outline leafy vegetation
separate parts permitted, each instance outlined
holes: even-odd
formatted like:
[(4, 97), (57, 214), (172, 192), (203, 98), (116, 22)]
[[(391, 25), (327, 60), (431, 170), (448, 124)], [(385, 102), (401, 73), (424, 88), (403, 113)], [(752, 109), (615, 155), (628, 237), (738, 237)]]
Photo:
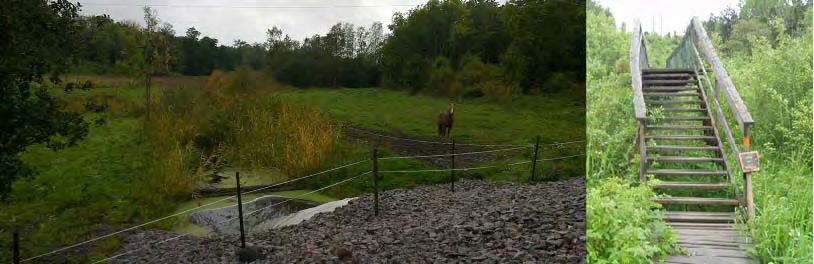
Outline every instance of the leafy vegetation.
[[(661, 219), (660, 205), (652, 201), (656, 194), (646, 186), (638, 185), (638, 157), (635, 145), (636, 127), (631, 100), (630, 77), (627, 57), (631, 35), (616, 28), (612, 14), (591, 1), (587, 10), (587, 42), (586, 47), (588, 71), (587, 76), (587, 95), (588, 107), (586, 128), (588, 140), (586, 169), (588, 181), (586, 206), (587, 228), (587, 262), (592, 263), (650, 263), (652, 258), (662, 258), (676, 252), (676, 237)], [(648, 56), (666, 58), (670, 51), (650, 53), (652, 41), (660, 41), (656, 36), (648, 36)]]
[[(748, 253), (764, 263), (810, 263), (812, 255), (811, 236), (812, 197), (811, 156), (811, 85), (811, 26), (796, 22), (800, 17), (811, 18), (810, 2), (760, 1), (742, 1), (743, 11), (728, 10), (704, 23), (716, 46), (722, 53), (725, 66), (757, 123), (750, 131), (753, 143), (752, 149), (761, 152), (761, 172), (752, 174), (757, 215), (753, 222), (746, 223), (747, 231), (755, 246)], [(594, 3), (589, 3), (587, 24), (588, 104), (587, 122), (588, 144), (588, 238), (589, 262), (646, 263), (653, 257), (676, 252), (669, 233), (655, 215), (642, 212), (658, 210), (643, 199), (627, 206), (609, 207), (612, 200), (625, 199), (621, 192), (609, 192), (603, 190), (630, 185), (630, 193), (645, 187), (637, 187), (638, 163), (634, 141), (636, 130), (632, 111), (630, 85), (627, 63), (630, 35), (615, 28), (611, 14)], [(679, 39), (675, 36), (647, 35), (646, 40), (651, 65), (661, 67)], [(644, 240), (627, 240), (622, 244), (602, 239), (618, 232), (638, 232), (647, 226), (655, 237)], [(605, 220), (626, 217), (633, 211), (652, 216), (647, 225), (637, 222), (628, 227), (614, 226)], [(774, 6), (783, 12), (762, 12), (764, 6)], [(641, 189), (637, 194), (652, 197), (652, 193)], [(766, 28), (762, 30), (747, 29), (756, 27)]]

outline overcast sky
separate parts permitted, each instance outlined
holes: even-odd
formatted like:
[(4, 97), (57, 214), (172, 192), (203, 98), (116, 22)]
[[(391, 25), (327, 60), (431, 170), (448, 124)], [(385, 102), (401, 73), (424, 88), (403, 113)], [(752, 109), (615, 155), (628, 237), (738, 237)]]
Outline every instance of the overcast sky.
[(693, 16), (697, 16), (703, 20), (707, 20), (711, 14), (718, 14), (728, 6), (737, 8), (739, 0), (595, 0), (602, 6), (610, 9), (616, 21), (618, 28), (624, 22), (627, 26), (628, 31), (632, 30), (633, 21), (639, 19), (642, 25), (643, 30), (650, 32), (665, 34), (669, 32), (675, 32), (682, 36)]
[(115, 20), (130, 20), (143, 25), (143, 6), (148, 5), (156, 10), (160, 19), (173, 25), (177, 35), (183, 35), (188, 27), (194, 27), (204, 35), (217, 38), (221, 44), (231, 45), (236, 38), (250, 42), (264, 42), (266, 29), (276, 26), (297, 40), (316, 34), (325, 34), (332, 25), (341, 22), (349, 22), (359, 26), (369, 27), (373, 22), (381, 22), (385, 27), (389, 24), (394, 13), (408, 11), (427, 0), (275, 0), (196, 0), (89, 0), (82, 3), (82, 13), (87, 15), (108, 14)]

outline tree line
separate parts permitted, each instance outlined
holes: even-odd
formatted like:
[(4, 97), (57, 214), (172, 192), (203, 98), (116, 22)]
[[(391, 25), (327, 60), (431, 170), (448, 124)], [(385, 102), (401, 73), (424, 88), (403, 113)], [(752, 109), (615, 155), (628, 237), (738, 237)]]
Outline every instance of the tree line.
[[(172, 55), (165, 68), (157, 70), (157, 74), (206, 75), (215, 69), (230, 70), (242, 66), (264, 71), (282, 82), (301, 87), (319, 86), (356, 87), (387, 86), (447, 96), (484, 96), (505, 97), (520, 93), (556, 92), (583, 89), (585, 66), (584, 58), (585, 18), (584, 3), (569, 1), (512, 0), (502, 5), (494, 0), (432, 0), (405, 13), (395, 13), (386, 33), (381, 23), (375, 23), (367, 27), (338, 22), (324, 34), (311, 36), (300, 41), (293, 39), (276, 26), (266, 31), (266, 42), (249, 44), (238, 39), (230, 45), (225, 45), (193, 28), (188, 28), (183, 36), (177, 36), (171, 25), (164, 23), (157, 26), (156, 31), (167, 39)], [(80, 17), (82, 39), (86, 43), (71, 71), (107, 74), (131, 74), (135, 71), (134, 64), (143, 53), (138, 43), (140, 25), (124, 21), (118, 22), (105, 15)]]

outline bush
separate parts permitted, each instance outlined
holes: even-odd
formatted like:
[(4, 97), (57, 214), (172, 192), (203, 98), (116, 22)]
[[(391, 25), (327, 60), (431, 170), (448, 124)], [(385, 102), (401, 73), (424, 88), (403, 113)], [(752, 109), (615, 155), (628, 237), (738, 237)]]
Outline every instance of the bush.
[(655, 193), (646, 186), (631, 186), (622, 179), (615, 177), (611, 177), (599, 181), (595, 186), (588, 189), (588, 197), (586, 202), (587, 232), (587, 263), (651, 263), (650, 258), (668, 256), (676, 250), (677, 239), (672, 231), (661, 219), (661, 214), (657, 210), (662, 206), (654, 201)]

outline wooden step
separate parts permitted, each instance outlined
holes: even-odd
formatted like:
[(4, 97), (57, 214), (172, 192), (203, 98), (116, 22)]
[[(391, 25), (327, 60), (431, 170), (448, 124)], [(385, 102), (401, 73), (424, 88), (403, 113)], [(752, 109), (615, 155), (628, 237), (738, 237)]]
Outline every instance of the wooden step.
[(705, 121), (710, 120), (710, 117), (702, 116), (663, 116), (665, 117), (660, 117), (656, 119), (653, 119), (653, 121)]
[(696, 77), (692, 74), (686, 73), (646, 73), (642, 75), (643, 79), (693, 79)]
[(706, 108), (662, 108), (661, 110), (662, 112), (679, 113), (705, 113), (707, 112)]
[[(717, 146), (686, 146), (664, 145), (658, 146), (651, 146), (647, 147), (647, 152), (683, 152), (698, 151), (702, 151), (721, 152)], [(713, 139), (714, 141), (714, 136)]]
[(660, 156), (658, 157), (648, 157), (647, 160), (651, 162), (674, 163), (699, 163), (712, 162), (721, 164), (724, 160), (722, 158), (708, 157), (692, 157), (670, 156)]
[(727, 171), (709, 170), (703, 170), (681, 169), (647, 169), (646, 174), (658, 175), (667, 176), (727, 176)]
[(713, 128), (710, 126), (702, 126), (680, 125), (648, 125), (644, 128), (651, 130), (710, 130)]
[(739, 200), (734, 199), (722, 198), (715, 198), (693, 197), (666, 197), (662, 198), (657, 198), (653, 200), (664, 205), (670, 204), (671, 205), (729, 205), (736, 206), (740, 204)]
[(696, 92), (644, 92), (643, 95), (645, 97), (700, 97), (700, 94)]
[(646, 136), (645, 139), (648, 140), (654, 140), (675, 141), (704, 141), (715, 142), (716, 140), (715, 136), (697, 136), (677, 135), (655, 135), (651, 136)]
[(681, 73), (690, 74), (694, 75), (695, 73), (694, 69), (688, 68), (648, 68), (650, 69), (646, 69), (642, 70), (644, 75), (655, 74), (664, 74)]
[(700, 92), (700, 88), (696, 87), (687, 87), (665, 86), (651, 86), (649, 87), (643, 87), (643, 91), (644, 93), (655, 92), (676, 92), (689, 91), (693, 91)]
[(734, 212), (697, 212), (687, 211), (683, 212), (679, 211), (672, 211), (663, 213), (663, 219), (668, 222), (700, 223), (734, 223), (736, 216)]
[(704, 101), (702, 100), (647, 100), (646, 103), (652, 105), (683, 105), (694, 104), (703, 105)]
[(690, 85), (695, 83), (695, 80), (643, 80), (643, 85), (646, 86), (685, 86)]
[(723, 190), (729, 187), (729, 184), (725, 183), (710, 183), (692, 182), (670, 181), (660, 181), (660, 183), (651, 185), (652, 188), (663, 189), (692, 189), (715, 190)]

